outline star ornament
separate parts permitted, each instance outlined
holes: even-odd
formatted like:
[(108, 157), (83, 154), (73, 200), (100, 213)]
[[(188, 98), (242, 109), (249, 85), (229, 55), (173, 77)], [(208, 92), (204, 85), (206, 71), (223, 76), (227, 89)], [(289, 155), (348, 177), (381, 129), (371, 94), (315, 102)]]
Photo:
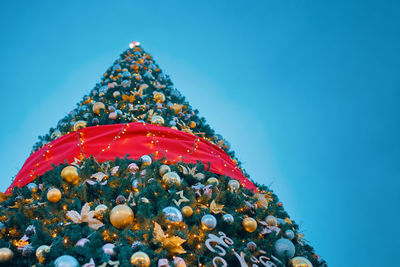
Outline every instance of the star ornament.
[(183, 195), (184, 191), (182, 190), (176, 193), (176, 194), (180, 196), (180, 199), (178, 201), (174, 199), (173, 201), (179, 208), (180, 204), (182, 204), (184, 202), (189, 202), (189, 199), (187, 198)]

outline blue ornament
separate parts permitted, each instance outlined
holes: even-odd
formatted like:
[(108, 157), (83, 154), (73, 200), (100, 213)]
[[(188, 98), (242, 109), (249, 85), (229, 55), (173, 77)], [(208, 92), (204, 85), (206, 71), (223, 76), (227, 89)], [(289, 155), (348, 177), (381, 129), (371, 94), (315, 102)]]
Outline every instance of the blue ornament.
[(274, 245), (274, 251), (275, 255), (279, 258), (292, 258), (295, 254), (295, 248), (294, 244), (290, 240), (283, 238), (281, 238), (276, 241)]
[(54, 262), (55, 267), (78, 267), (80, 266), (77, 260), (73, 257), (69, 255), (64, 255), (59, 257), (55, 260), (55, 264)]
[(138, 179), (134, 179), (132, 183), (132, 187), (135, 189), (139, 189), (139, 183)]
[(113, 71), (121, 70), (121, 66), (118, 64), (117, 64), (113, 66)]
[(34, 193), (37, 192), (38, 188), (38, 186), (34, 183), (29, 183), (27, 186), (27, 187), (29, 190), (29, 191)]
[(291, 230), (290, 229), (286, 230), (284, 234), (285, 238), (290, 239), (288, 240), (292, 240), (295, 236), (295, 233)]
[(229, 224), (232, 224), (234, 221), (234, 217), (230, 214), (224, 214), (223, 216), (223, 220)]
[(176, 126), (176, 124), (175, 120), (171, 120), (170, 122), (169, 120), (169, 125), (172, 126)]
[(182, 215), (181, 211), (174, 207), (170, 207), (172, 206), (168, 207), (167, 207), (162, 210), (165, 214), (166, 215), (166, 219), (170, 222), (181, 222), (183, 218)]
[(131, 78), (131, 73), (127, 71), (126, 71), (122, 73), (122, 77), (125, 78)]

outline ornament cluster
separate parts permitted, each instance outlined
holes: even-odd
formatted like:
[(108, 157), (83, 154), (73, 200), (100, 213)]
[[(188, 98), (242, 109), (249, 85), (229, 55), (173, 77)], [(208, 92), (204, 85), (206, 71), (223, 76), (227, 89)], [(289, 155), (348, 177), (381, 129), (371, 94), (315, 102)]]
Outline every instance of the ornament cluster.
[[(208, 172), (206, 166), (199, 164), (185, 164), (165, 165), (161, 160), (153, 161), (150, 156), (146, 155), (136, 161), (125, 159), (99, 163), (93, 159), (78, 161), (73, 165), (56, 167), (23, 188), (15, 188), (12, 195), (2, 201), (0, 215), (1, 226), (0, 253), (0, 262), (21, 266), (91, 266), (216, 266), (249, 266), (304, 266), (320, 266), (320, 261), (298, 230), (298, 226), (290, 220), (276, 196), (266, 187), (260, 186), (258, 192), (249, 191), (235, 180)], [(223, 246), (225, 253), (221, 252), (216, 245), (224, 240)], [(232, 241), (220, 237), (221, 233)]]
[(101, 80), (88, 95), (84, 96), (83, 100), (79, 102), (76, 108), (58, 122), (57, 127), (51, 129), (47, 135), (40, 137), (40, 141), (33, 147), (35, 151), (58, 137), (85, 127), (99, 125), (142, 121), (158, 125), (169, 127), (201, 136), (216, 144), (226, 151), (230, 150), (230, 145), (221, 135), (215, 134), (203, 117), (198, 116), (198, 111), (192, 108), (186, 100), (174, 86), (168, 75), (161, 70), (151, 55), (146, 52), (138, 45), (125, 51), (104, 74)]

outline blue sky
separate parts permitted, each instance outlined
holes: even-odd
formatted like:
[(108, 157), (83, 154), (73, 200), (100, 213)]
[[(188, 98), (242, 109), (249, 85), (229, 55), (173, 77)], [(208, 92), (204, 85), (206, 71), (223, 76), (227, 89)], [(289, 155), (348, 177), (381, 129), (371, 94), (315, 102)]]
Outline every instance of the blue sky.
[(38, 136), (45, 133), (70, 111), (86, 92), (92, 89), (103, 73), (132, 40), (140, 41), (145, 49), (152, 54), (163, 70), (170, 75), (175, 85), (216, 130), (227, 138), (253, 179), (272, 187), (293, 219), (300, 224), (306, 238), (331, 266), (395, 266), (398, 262), (400, 185), (400, 129), (399, 124), (400, 72), (400, 5), (394, 1), (230, 1), (0, 1), (1, 40), (0, 44), (2, 109), (0, 140), (0, 158), (2, 174), (0, 190), (4, 191), (27, 157)]

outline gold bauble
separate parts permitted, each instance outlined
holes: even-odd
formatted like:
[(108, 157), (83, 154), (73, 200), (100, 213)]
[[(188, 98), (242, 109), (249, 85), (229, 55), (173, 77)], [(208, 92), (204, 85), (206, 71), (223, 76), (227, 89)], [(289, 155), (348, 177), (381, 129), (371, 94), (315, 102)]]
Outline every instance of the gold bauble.
[(94, 102), (92, 109), (95, 114), (100, 115), (100, 111), (101, 109), (105, 109), (105, 107), (104, 103), (100, 102), (96, 102), (95, 104)]
[(64, 168), (61, 173), (61, 177), (68, 182), (72, 184), (77, 184), (79, 180), (79, 175), (76, 167), (72, 166), (68, 166)]
[(218, 186), (219, 182), (217, 178), (213, 177), (209, 177), (211, 178), (207, 179), (207, 184), (212, 184), (216, 186)]
[(158, 103), (163, 103), (165, 100), (165, 95), (163, 93), (159, 92), (158, 92), (154, 94), (154, 101)]
[(56, 203), (61, 199), (62, 195), (61, 191), (60, 190), (56, 188), (54, 188), (50, 189), (47, 193), (47, 197), (48, 201), (53, 202), (51, 203)]
[(189, 217), (193, 214), (193, 210), (192, 207), (188, 206), (184, 206), (181, 210), (182, 214), (187, 217)]
[(161, 125), (165, 124), (164, 123), (164, 120), (162, 116), (156, 115), (154, 116), (152, 116), (151, 121), (152, 124)]
[(189, 125), (190, 128), (195, 128), (196, 127), (196, 123), (193, 121), (191, 121)]
[(311, 262), (307, 259), (303, 257), (297, 256), (299, 257), (295, 257), (290, 260), (289, 265), (291, 267), (313, 267)]
[(160, 176), (162, 176), (166, 173), (171, 171), (170, 167), (167, 165), (161, 165), (159, 168), (159, 172)]
[(234, 179), (233, 179), (229, 181), (228, 184), (229, 188), (234, 191), (238, 190), (240, 188), (240, 184), (239, 181), (238, 181)]
[(86, 127), (86, 121), (77, 121), (76, 123), (75, 121), (74, 127), (74, 131), (77, 131), (78, 130)]
[(95, 217), (100, 220), (102, 220), (108, 209), (109, 208), (105, 205), (101, 204), (97, 206), (96, 205), (95, 212)]
[(113, 97), (116, 98), (119, 96), (120, 96), (120, 92), (118, 91), (114, 91), (113, 93)]
[(13, 257), (13, 252), (8, 248), (0, 248), (0, 263), (3, 263), (8, 261), (12, 259)]
[(124, 228), (133, 223), (134, 215), (132, 209), (126, 205), (123, 204), (115, 206), (111, 211), (110, 214), (110, 220), (113, 226), (119, 229), (120, 229)]
[(146, 253), (139, 251), (132, 255), (130, 259), (130, 263), (134, 266), (141, 267), (146, 267), (150, 266), (150, 260), (149, 256)]
[(268, 215), (265, 220), (268, 226), (277, 226), (277, 220), (275, 216), (269, 215)]
[(243, 219), (242, 224), (243, 228), (248, 232), (254, 232), (257, 228), (257, 224), (256, 220), (250, 217), (246, 217), (248, 218)]
[(168, 172), (164, 174), (162, 180), (163, 184), (169, 187), (173, 185), (175, 185), (179, 186), (181, 182), (181, 180), (179, 176), (176, 172)]
[(43, 254), (51, 252), (50, 251), (50, 247), (46, 245), (41, 245), (43, 246), (38, 247), (36, 251), (36, 256), (39, 262), (41, 263), (45, 261), (45, 255)]

